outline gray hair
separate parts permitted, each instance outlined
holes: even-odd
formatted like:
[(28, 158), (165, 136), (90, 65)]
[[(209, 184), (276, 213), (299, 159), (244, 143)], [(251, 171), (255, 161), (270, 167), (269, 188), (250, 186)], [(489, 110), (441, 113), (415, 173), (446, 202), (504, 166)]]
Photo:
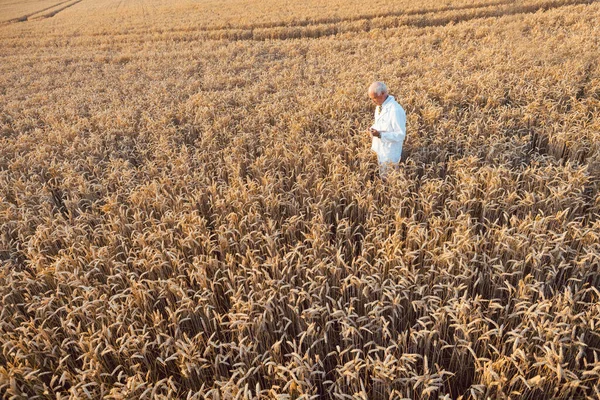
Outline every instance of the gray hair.
[(385, 94), (388, 94), (388, 90), (386, 85), (382, 82), (379, 81), (372, 83), (369, 88), (369, 91), (378, 96)]

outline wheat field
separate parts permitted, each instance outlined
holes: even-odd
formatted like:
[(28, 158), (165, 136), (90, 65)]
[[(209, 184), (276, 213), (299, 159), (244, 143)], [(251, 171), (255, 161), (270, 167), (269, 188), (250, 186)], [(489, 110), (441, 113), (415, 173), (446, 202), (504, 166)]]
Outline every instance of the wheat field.
[[(597, 399), (600, 391), (600, 2), (577, 0), (320, 1), (248, 0), (0, 0), (0, 398), (18, 399)], [(399, 171), (383, 183), (365, 130), (372, 123), (373, 107), (366, 90), (373, 80), (384, 80), (407, 113), (407, 138)]]

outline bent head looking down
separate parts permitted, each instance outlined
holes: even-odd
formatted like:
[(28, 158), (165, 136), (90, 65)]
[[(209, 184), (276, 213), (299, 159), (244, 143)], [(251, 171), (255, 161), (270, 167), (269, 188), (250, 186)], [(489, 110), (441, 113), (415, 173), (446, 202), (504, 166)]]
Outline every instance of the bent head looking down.
[(389, 96), (387, 86), (382, 82), (375, 82), (370, 85), (368, 90), (368, 94), (371, 99), (377, 106), (381, 106), (388, 96)]

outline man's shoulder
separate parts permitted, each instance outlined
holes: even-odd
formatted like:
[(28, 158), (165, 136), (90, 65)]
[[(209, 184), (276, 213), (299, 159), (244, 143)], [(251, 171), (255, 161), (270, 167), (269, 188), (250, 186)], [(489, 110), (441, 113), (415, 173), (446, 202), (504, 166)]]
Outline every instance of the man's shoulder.
[(388, 101), (386, 105), (387, 105), (392, 108), (398, 108), (396, 107), (402, 108), (402, 107), (398, 102), (395, 97), (391, 96), (390, 101)]
[(391, 103), (390, 106), (395, 112), (404, 113), (405, 113), (405, 111), (403, 107), (394, 99)]

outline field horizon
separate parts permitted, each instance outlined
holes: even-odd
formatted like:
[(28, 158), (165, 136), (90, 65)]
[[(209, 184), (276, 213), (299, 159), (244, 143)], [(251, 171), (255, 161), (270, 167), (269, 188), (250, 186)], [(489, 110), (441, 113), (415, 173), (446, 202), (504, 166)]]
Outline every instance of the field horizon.
[[(0, 0), (0, 397), (10, 399), (594, 399), (600, 397), (600, 41), (600, 2), (589, 0), (384, 0), (380, 1), (188, 0)], [(366, 90), (373, 81), (384, 81), (407, 113), (407, 135), (399, 170), (383, 182), (367, 132), (375, 111)]]

